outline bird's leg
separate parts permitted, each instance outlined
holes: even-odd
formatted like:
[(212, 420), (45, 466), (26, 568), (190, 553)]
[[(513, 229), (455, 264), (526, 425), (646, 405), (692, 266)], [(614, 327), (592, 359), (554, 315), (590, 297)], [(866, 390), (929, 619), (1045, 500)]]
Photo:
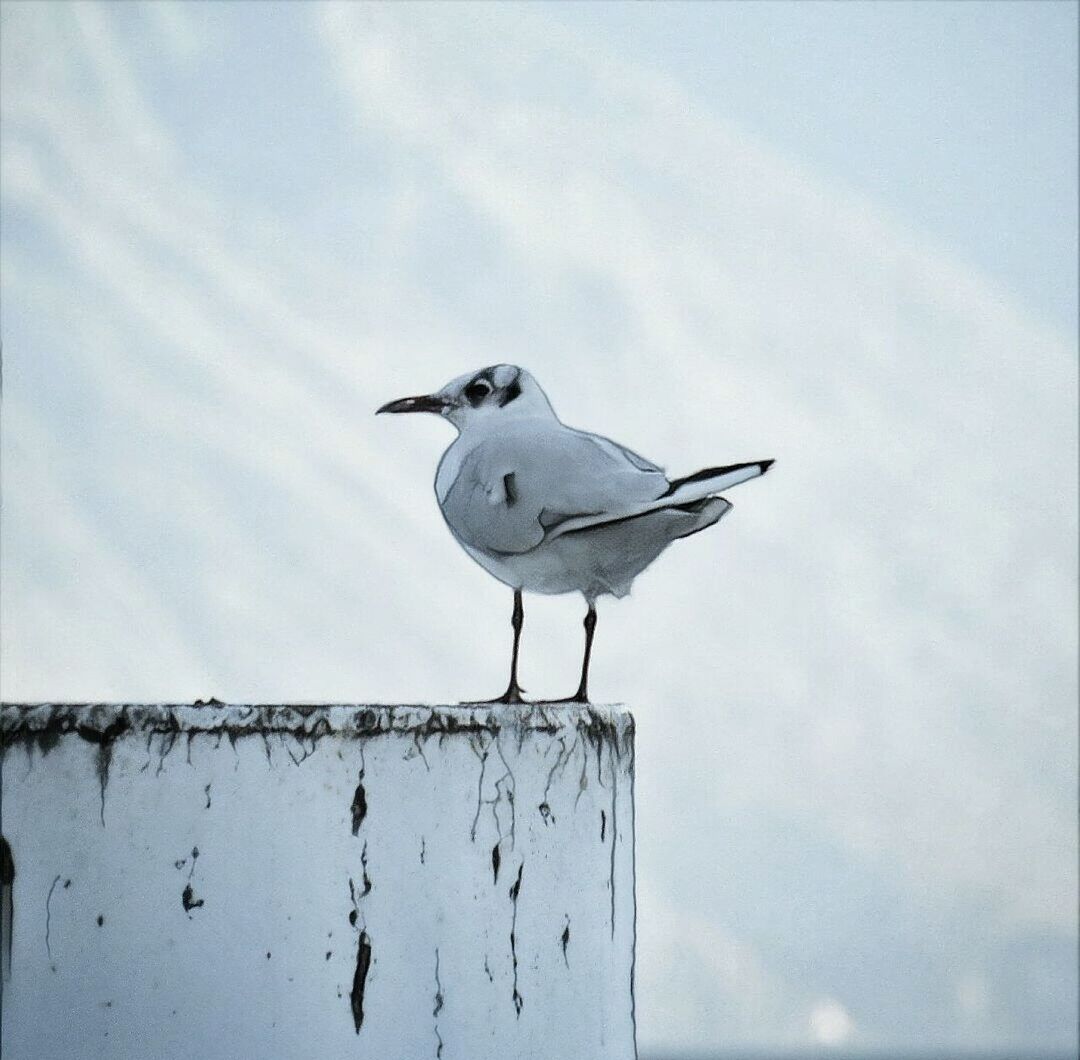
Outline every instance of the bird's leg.
[(593, 638), (597, 620), (597, 615), (594, 602), (590, 600), (588, 606), (588, 610), (584, 620), (584, 626), (586, 637), (580, 682), (576, 693), (565, 702), (588, 703), (587, 687), (588, 683), (588, 674)]
[(499, 698), (470, 701), (463, 701), (462, 706), (479, 706), (493, 703), (516, 704), (522, 704), (527, 702), (521, 696), (522, 691), (517, 681), (517, 672), (520, 638), (524, 617), (522, 601), (522, 592), (518, 588), (514, 592), (514, 606), (512, 616), (512, 625), (514, 633), (510, 680), (506, 690)]
[(514, 589), (514, 605), (512, 615), (512, 626), (514, 633), (510, 679), (506, 692), (495, 701), (510, 704), (518, 704), (524, 702), (521, 696), (521, 690), (517, 680), (517, 672), (521, 631), (523, 626), (523, 614), (522, 593), (521, 589)]

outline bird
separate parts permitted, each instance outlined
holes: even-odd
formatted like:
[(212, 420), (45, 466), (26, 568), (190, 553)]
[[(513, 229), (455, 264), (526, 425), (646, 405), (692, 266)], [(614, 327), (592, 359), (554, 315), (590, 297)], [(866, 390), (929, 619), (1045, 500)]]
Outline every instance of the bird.
[(431, 413), (444, 418), (459, 432), (438, 463), (434, 491), (447, 527), (466, 553), (484, 569), (513, 590), (513, 643), (508, 687), (502, 695), (482, 703), (525, 704), (518, 678), (519, 651), (524, 620), (522, 593), (557, 594), (580, 592), (587, 604), (584, 653), (577, 692), (557, 702), (588, 703), (589, 669), (597, 620), (596, 602), (603, 594), (621, 598), (629, 593), (633, 580), (673, 542), (715, 525), (733, 506), (719, 492), (765, 474), (775, 461), (769, 459), (707, 468), (684, 477), (669, 479), (661, 467), (606, 437), (569, 427), (560, 421), (543, 389), (525, 368), (500, 363), (457, 377), (434, 393), (398, 399), (382, 405), (376, 414)]

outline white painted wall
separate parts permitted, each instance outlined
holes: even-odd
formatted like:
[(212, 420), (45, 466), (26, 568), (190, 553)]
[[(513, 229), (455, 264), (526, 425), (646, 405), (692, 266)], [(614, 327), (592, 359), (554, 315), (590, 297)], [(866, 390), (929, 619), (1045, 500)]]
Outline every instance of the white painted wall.
[(8, 706), (3, 707), (2, 826), (14, 863), (10, 973), (3, 984), (2, 1045), (7, 1059), (301, 1057), (596, 1060), (634, 1056), (633, 722), (628, 712), (606, 708), (118, 706)]

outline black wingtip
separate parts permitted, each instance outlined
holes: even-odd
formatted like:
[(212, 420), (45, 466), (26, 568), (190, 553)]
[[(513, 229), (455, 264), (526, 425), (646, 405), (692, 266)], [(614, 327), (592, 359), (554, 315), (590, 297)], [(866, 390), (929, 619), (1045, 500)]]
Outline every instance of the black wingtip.
[(731, 472), (757, 467), (759, 475), (765, 474), (775, 461), (774, 460), (754, 461), (716, 467), (707, 468), (685, 477), (672, 480), (664, 496), (672, 495), (683, 486), (711, 479)]

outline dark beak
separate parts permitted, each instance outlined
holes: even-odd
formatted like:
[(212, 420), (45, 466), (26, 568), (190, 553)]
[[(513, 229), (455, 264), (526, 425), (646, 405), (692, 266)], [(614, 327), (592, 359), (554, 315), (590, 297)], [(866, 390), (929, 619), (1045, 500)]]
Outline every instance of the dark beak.
[(378, 409), (376, 414), (385, 413), (403, 413), (422, 412), (441, 413), (446, 406), (446, 402), (440, 397), (433, 395), (423, 395), (425, 396), (408, 397), (389, 402)]

